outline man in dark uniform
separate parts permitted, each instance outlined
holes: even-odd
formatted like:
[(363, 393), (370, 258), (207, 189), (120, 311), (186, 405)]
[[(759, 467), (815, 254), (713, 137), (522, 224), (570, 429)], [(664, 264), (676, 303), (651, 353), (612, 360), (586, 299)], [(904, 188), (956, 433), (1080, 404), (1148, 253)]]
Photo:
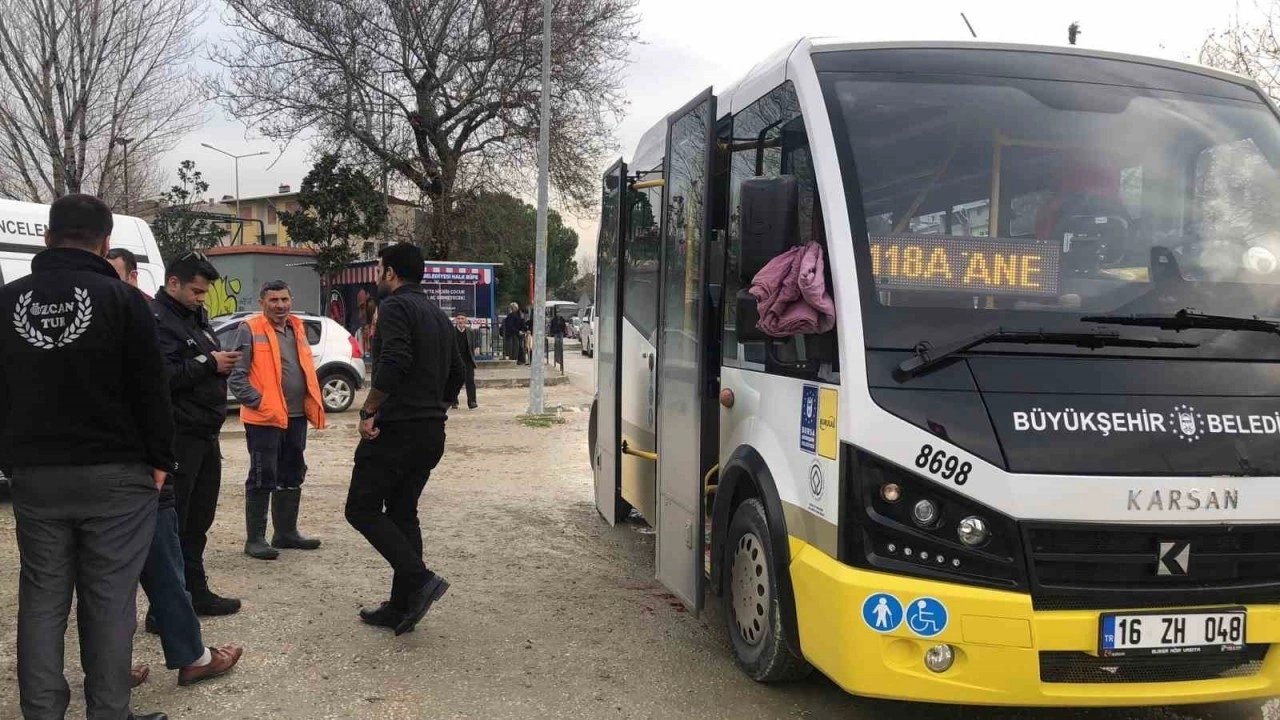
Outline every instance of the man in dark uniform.
[[(155, 532), (158, 490), (173, 467), (173, 421), (154, 319), (142, 294), (119, 280), (115, 268), (105, 259), (114, 220), (106, 205), (93, 196), (74, 194), (57, 199), (50, 208), (44, 251), (32, 260), (32, 274), (0, 288), (0, 311), (13, 321), (0, 324), (0, 455), (11, 481), (21, 566), (17, 636), (18, 682), (22, 715), (29, 720), (63, 720), (71, 694), (64, 672), (64, 639), (73, 592), (78, 599), (77, 613), (88, 720), (130, 719), (131, 663), (138, 581)], [(162, 720), (164, 713), (152, 713), (135, 720)]]
[(420, 283), (425, 263), (419, 247), (399, 243), (380, 251), (380, 301), (376, 341), (377, 351), (371, 390), (360, 412), (360, 436), (345, 510), (346, 518), (393, 567), (390, 599), (376, 608), (360, 610), (361, 620), (371, 625), (394, 628), (397, 636), (413, 629), (434, 602), (446, 592), (450, 584), (427, 568), (423, 560), (423, 543), (417, 505), (423, 489), (443, 453), (448, 403), (459, 393), (465, 374), (462, 357), (457, 351), (449, 318), (426, 294)]
[(202, 558), (218, 506), (221, 476), (221, 456), (219, 434), (227, 413), (227, 377), (242, 354), (238, 352), (222, 350), (211, 328), (203, 304), (211, 283), (221, 276), (202, 253), (192, 252), (171, 263), (166, 271), (166, 283), (152, 303), (173, 406), (176, 429), (174, 449), (179, 468), (174, 475), (175, 497), (187, 590), (197, 614), (209, 617), (237, 613), (242, 605), (239, 599), (220, 597), (210, 589)]

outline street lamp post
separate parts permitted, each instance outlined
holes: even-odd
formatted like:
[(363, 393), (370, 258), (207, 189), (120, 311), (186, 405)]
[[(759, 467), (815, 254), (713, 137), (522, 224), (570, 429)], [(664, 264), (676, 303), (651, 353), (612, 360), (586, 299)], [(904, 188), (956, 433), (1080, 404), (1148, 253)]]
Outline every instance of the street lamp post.
[(541, 106), (539, 136), (537, 207), (535, 250), (536, 273), (534, 283), (534, 306), (530, 313), (533, 320), (533, 353), (539, 360), (530, 362), (531, 377), (528, 414), (542, 414), (544, 410), (544, 364), (547, 243), (550, 97), (551, 35), (552, 15), (551, 0), (543, 0), (543, 26), (541, 94)]
[[(232, 158), (234, 160), (235, 176), (235, 199), (236, 217), (241, 219), (240, 203), (239, 182), (238, 163), (240, 159), (245, 158), (270, 154), (269, 152), (263, 151), (238, 155), (220, 149), (207, 143), (201, 143), (202, 146)], [(264, 238), (259, 238), (260, 243)]]
[(116, 137), (111, 141), (115, 144), (121, 145), (123, 149), (124, 177), (124, 200), (125, 212), (127, 215), (130, 211), (129, 176), (129, 144), (133, 142), (135, 138), (130, 138)]

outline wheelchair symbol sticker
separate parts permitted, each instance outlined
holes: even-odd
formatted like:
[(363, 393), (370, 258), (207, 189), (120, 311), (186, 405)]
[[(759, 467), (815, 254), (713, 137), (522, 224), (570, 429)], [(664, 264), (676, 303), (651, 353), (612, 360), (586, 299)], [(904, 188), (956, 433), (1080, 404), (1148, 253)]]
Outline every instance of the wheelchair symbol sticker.
[(933, 637), (944, 631), (948, 623), (948, 613), (946, 607), (939, 601), (929, 596), (911, 601), (906, 611), (906, 624), (912, 632), (922, 637)]
[(884, 633), (891, 632), (899, 626), (903, 619), (903, 609), (899, 600), (895, 597), (886, 593), (876, 593), (867, 597), (862, 607), (862, 617), (866, 625), (872, 630)]

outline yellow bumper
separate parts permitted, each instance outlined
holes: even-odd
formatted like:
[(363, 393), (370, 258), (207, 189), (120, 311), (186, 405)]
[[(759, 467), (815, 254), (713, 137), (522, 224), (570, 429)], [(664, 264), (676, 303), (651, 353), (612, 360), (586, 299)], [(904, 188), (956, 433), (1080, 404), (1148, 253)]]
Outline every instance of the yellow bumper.
[[(800, 639), (806, 659), (844, 689), (858, 695), (920, 701), (988, 705), (1051, 706), (1109, 706), (1215, 702), (1268, 697), (1280, 694), (1280, 652), (1268, 652), (1259, 673), (1247, 677), (1171, 682), (1129, 683), (1048, 683), (1040, 681), (1040, 651), (1074, 651), (1097, 654), (1099, 611), (1033, 611), (1029, 595), (853, 569), (792, 537), (792, 574)], [(893, 594), (905, 605), (915, 598), (932, 597), (945, 604), (950, 618), (941, 634), (927, 639), (916, 636), (904, 624), (884, 635), (869, 628), (862, 618), (862, 605), (869, 595), (879, 592)], [(1248, 606), (1247, 643), (1280, 643), (1280, 606)], [(947, 672), (935, 673), (923, 666), (925, 649), (941, 642), (955, 647), (955, 663)]]

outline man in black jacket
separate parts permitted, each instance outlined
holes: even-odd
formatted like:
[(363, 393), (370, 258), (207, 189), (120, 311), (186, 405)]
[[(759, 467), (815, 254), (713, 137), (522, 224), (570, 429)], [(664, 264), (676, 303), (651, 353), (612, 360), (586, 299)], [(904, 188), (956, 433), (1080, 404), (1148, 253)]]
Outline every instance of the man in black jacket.
[(211, 283), (221, 276), (201, 252), (190, 252), (167, 266), (165, 283), (152, 303), (172, 401), (176, 430), (174, 453), (179, 467), (173, 478), (187, 590), (197, 614), (209, 617), (237, 613), (242, 605), (238, 599), (220, 597), (210, 589), (203, 559), (209, 531), (214, 521), (219, 497), (221, 470), (219, 434), (227, 413), (227, 377), (241, 356), (240, 352), (222, 350), (211, 328), (203, 304)]
[(393, 567), (391, 598), (377, 608), (360, 610), (361, 620), (372, 625), (394, 628), (397, 636), (413, 629), (430, 607), (449, 587), (448, 581), (428, 570), (423, 561), (423, 542), (418, 516), (418, 501), (428, 479), (444, 452), (446, 409), (463, 384), (464, 366), (454, 342), (455, 331), (444, 312), (429, 299), (420, 284), (424, 263), (420, 248), (400, 243), (380, 251), (379, 304), (374, 373), (369, 394), (360, 414), (360, 434), (345, 513), (347, 519)]
[[(475, 347), (474, 334), (468, 325), (466, 313), (458, 312), (454, 318), (454, 325), (455, 329), (454, 338), (460, 355), (463, 361), (465, 375), (464, 380), (469, 410), (478, 408), (475, 379), (475, 372), (477, 365), (475, 357)], [(452, 400), (451, 407), (456, 409), (459, 405), (459, 396), (455, 395)]]
[[(73, 590), (78, 589), (78, 622), (89, 720), (130, 719), (130, 673), (137, 584), (155, 529), (158, 490), (173, 465), (173, 422), (154, 320), (141, 293), (122, 282), (105, 258), (114, 221), (108, 208), (95, 197), (69, 194), (53, 203), (44, 241), (49, 248), (32, 259), (32, 274), (0, 288), (0, 311), (9, 322), (0, 323), (0, 454), (11, 477), (21, 566), (17, 638), (20, 703), (24, 717), (32, 720), (63, 719), (71, 696), (63, 665), (64, 637)], [(159, 712), (138, 719), (165, 718)]]

